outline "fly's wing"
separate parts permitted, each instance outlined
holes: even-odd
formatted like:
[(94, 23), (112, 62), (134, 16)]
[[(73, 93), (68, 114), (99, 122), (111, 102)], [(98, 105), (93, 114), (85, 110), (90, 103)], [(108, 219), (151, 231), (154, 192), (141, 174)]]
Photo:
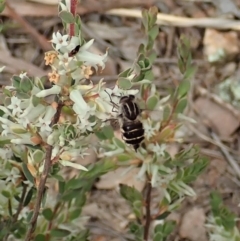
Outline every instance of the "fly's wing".
[(111, 119), (110, 121), (110, 125), (111, 125), (114, 131), (116, 131), (120, 129), (120, 124), (118, 119)]

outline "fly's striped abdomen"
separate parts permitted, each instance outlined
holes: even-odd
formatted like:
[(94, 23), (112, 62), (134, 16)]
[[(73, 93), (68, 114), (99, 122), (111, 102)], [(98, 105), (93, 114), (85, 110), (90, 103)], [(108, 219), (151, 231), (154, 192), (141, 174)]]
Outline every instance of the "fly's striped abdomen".
[(136, 151), (139, 146), (139, 145), (144, 139), (144, 131), (142, 123), (139, 121), (137, 122), (126, 122), (122, 127), (122, 137), (124, 141), (128, 144), (134, 145), (133, 146)]

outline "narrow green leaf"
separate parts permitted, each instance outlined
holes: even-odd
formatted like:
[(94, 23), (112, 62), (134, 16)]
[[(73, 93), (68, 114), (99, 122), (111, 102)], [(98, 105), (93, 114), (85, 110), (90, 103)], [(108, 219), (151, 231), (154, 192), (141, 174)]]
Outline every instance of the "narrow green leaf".
[(28, 169), (26, 164), (24, 163), (22, 163), (22, 169), (25, 176), (28, 180), (34, 184), (34, 178)]
[(59, 17), (63, 20), (62, 21), (68, 24), (70, 23), (74, 23), (75, 19), (72, 13), (71, 13), (67, 11), (62, 11), (59, 13)]
[(65, 189), (65, 182), (59, 181), (58, 180), (59, 193), (62, 194), (64, 193)]
[(184, 72), (183, 80), (188, 80), (188, 81), (195, 75), (196, 71), (196, 67), (194, 66), (190, 66), (192, 67), (187, 68), (185, 74)]
[(42, 214), (46, 220), (51, 221), (53, 217), (53, 213), (51, 209), (49, 208), (45, 208), (44, 210), (43, 208)]
[(50, 232), (51, 236), (54, 237), (62, 238), (68, 236), (70, 233), (71, 235), (71, 232), (67, 230), (58, 228), (54, 229), (53, 228)]
[(32, 198), (34, 192), (34, 188), (31, 188), (28, 192), (24, 201), (23, 206), (27, 206), (30, 202)]
[(128, 186), (124, 184), (120, 184), (120, 193), (123, 197), (124, 198), (130, 202), (132, 204), (136, 201), (142, 201), (143, 198), (141, 193), (136, 189), (133, 187)]
[(150, 33), (148, 33), (152, 40), (155, 40), (159, 33), (159, 27), (160, 26), (156, 25), (148, 32)]
[(184, 96), (189, 92), (191, 85), (189, 81), (187, 80), (183, 80), (182, 82), (181, 80), (179, 87), (178, 85), (177, 95), (178, 93), (178, 98), (182, 98)]
[(77, 208), (75, 209), (69, 213), (69, 221), (71, 221), (79, 217), (81, 214), (82, 209), (81, 208)]
[(114, 137), (113, 139), (113, 143), (118, 147), (122, 149), (125, 149), (126, 147), (124, 143), (120, 140), (118, 138)]
[(179, 100), (177, 105), (175, 111), (176, 114), (180, 113), (184, 113), (183, 112), (185, 109), (188, 103), (187, 100), (187, 98), (181, 98), (183, 99)]
[(126, 153), (121, 153), (120, 155), (119, 153), (117, 157), (119, 162), (123, 162), (128, 161), (132, 159), (132, 156)]

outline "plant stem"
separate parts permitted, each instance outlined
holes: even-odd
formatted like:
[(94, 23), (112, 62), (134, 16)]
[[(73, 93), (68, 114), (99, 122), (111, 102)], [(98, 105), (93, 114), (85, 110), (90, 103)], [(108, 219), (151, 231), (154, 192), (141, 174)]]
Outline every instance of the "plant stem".
[[(75, 18), (77, 5), (78, 4), (78, 0), (69, 0), (71, 1), (70, 4), (70, 11), (73, 15)], [(69, 29), (69, 33), (70, 37), (74, 36), (75, 32), (75, 25), (74, 23), (70, 23)]]
[(151, 180), (148, 174), (147, 179), (148, 181), (146, 189), (147, 189), (146, 200), (146, 220), (144, 230), (144, 240), (147, 241), (148, 241), (149, 231), (150, 226), (151, 222), (151, 193), (152, 189)]
[[(41, 176), (39, 185), (37, 193), (37, 197), (33, 213), (33, 215), (30, 222), (30, 226), (27, 232), (26, 236), (25, 241), (29, 241), (33, 239), (33, 233), (35, 229), (39, 212), (41, 205), (41, 203), (43, 196), (45, 188), (46, 181), (51, 167), (51, 159), (53, 146), (49, 145), (47, 145), (46, 148), (46, 155), (44, 164), (44, 168)], [(59, 103), (58, 105), (56, 114), (55, 114), (50, 126), (52, 126), (58, 122), (60, 116), (61, 110), (63, 106), (62, 103)]]
[[(12, 224), (16, 223), (19, 215), (23, 207), (23, 205), (27, 189), (27, 185), (25, 184), (23, 184), (23, 188), (21, 197), (19, 203), (17, 211), (14, 215), (13, 218)], [(7, 241), (10, 233), (9, 233), (4, 237), (3, 241)]]

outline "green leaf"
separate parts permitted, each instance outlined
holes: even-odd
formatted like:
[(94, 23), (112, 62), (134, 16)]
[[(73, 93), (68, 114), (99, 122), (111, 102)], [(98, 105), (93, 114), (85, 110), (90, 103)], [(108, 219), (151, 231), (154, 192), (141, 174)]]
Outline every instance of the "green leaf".
[(118, 147), (122, 149), (125, 149), (126, 147), (124, 143), (120, 140), (118, 138), (114, 137), (113, 139), (113, 143)]
[(75, 22), (75, 18), (74, 18), (73, 14), (67, 11), (62, 11), (59, 13), (59, 17), (63, 20), (62, 21), (68, 24), (70, 23), (74, 23)]
[(163, 112), (163, 120), (168, 120), (169, 116), (170, 118), (171, 112), (171, 108), (169, 106), (165, 106)]
[(156, 25), (148, 32), (150, 33), (148, 33), (152, 40), (155, 40), (159, 33), (159, 27), (160, 26)]
[(104, 126), (101, 131), (103, 132), (107, 140), (108, 139), (112, 139), (114, 136), (114, 134), (112, 126), (108, 125), (110, 126)]
[(59, 181), (58, 180), (59, 193), (62, 194), (64, 193), (65, 189), (65, 182)]
[(130, 202), (132, 204), (136, 201), (142, 201), (143, 198), (141, 193), (136, 189), (133, 187), (128, 186), (124, 184), (120, 184), (120, 193), (123, 197), (124, 198)]
[(34, 178), (28, 169), (27, 165), (24, 163), (22, 163), (22, 169), (25, 176), (31, 183), (36, 184), (34, 182)]
[(11, 80), (12, 80), (12, 84), (14, 88), (15, 87), (17, 89), (19, 89), (21, 81), (21, 78), (18, 76), (14, 75)]
[(121, 76), (118, 80), (118, 84), (119, 88), (124, 89), (125, 90), (126, 88), (126, 90), (129, 89), (132, 87), (132, 84), (130, 80), (122, 77)]
[(215, 191), (216, 192), (212, 192), (210, 196), (210, 202), (212, 209), (213, 214), (215, 218), (216, 222), (219, 226), (223, 226), (226, 230), (232, 232), (236, 224), (236, 215), (229, 210), (226, 206), (224, 206), (223, 202), (219, 193)]
[(134, 201), (132, 207), (133, 205), (133, 211), (136, 216), (136, 217), (141, 219), (143, 215), (142, 210), (143, 212), (142, 208), (143, 210), (143, 205), (142, 201), (136, 200), (138, 201)]
[(45, 241), (46, 240), (46, 236), (43, 234), (37, 234), (34, 239), (36, 241)]
[(28, 192), (24, 201), (23, 205), (24, 207), (28, 205), (30, 202), (32, 198), (34, 192), (34, 188), (31, 188)]
[(32, 103), (35, 108), (38, 104), (40, 104), (41, 100), (41, 98), (39, 98), (34, 95), (33, 94), (31, 101), (32, 99)]
[(53, 213), (51, 209), (49, 208), (45, 208), (44, 210), (43, 208), (42, 214), (46, 220), (51, 221), (53, 217)]
[(154, 109), (156, 106), (159, 100), (159, 98), (155, 95), (151, 96), (147, 99), (146, 105), (147, 107), (147, 110), (154, 110)]
[(120, 153), (122, 154), (118, 154), (117, 157), (119, 162), (123, 162), (128, 161), (132, 159), (132, 156), (130, 154), (124, 153)]
[(158, 8), (156, 6), (152, 6), (149, 10), (148, 12), (149, 18), (149, 26), (152, 27), (154, 26), (157, 20)]
[(144, 27), (147, 32), (148, 29), (148, 11), (145, 9), (143, 9), (142, 12), (142, 22)]
[(129, 76), (132, 72), (132, 70), (133, 69), (129, 68), (119, 74), (119, 79), (121, 77), (125, 78)]
[(194, 66), (190, 66), (190, 67), (186, 69), (185, 74), (184, 72), (183, 80), (189, 80), (195, 75), (197, 68)]
[(184, 113), (183, 112), (185, 109), (188, 103), (187, 100), (187, 98), (182, 98), (182, 99), (178, 101), (175, 111), (176, 114), (180, 113)]
[(188, 80), (184, 80), (180, 82), (180, 85), (179, 85), (177, 90), (178, 98), (182, 98), (184, 96), (189, 92), (191, 85), (189, 81)]
[(11, 193), (9, 191), (5, 190), (4, 190), (0, 193), (7, 198), (10, 198), (11, 197)]
[[(171, 234), (174, 229), (176, 225), (176, 223), (177, 222), (168, 220), (163, 223), (165, 224), (159, 224), (155, 226), (154, 231), (154, 241), (156, 240), (157, 241), (162, 241), (166, 240), (167, 237)], [(159, 238), (161, 239), (157, 239), (157, 237)]]
[(39, 150), (35, 150), (33, 154), (33, 161), (35, 164), (42, 163), (45, 157), (45, 153), (43, 151)]
[(1, 0), (0, 3), (0, 13), (2, 13), (5, 8), (5, 0)]
[(32, 80), (31, 80), (27, 77), (25, 76), (22, 80), (21, 78), (20, 86), (20, 90), (24, 92), (25, 93), (27, 93), (32, 90), (33, 86)]
[(79, 217), (81, 214), (82, 209), (81, 208), (77, 208), (75, 209), (69, 213), (69, 221), (71, 221)]
[(70, 233), (71, 235), (71, 232), (67, 230), (63, 229), (58, 228), (54, 229), (51, 229), (50, 233), (52, 237), (56, 237), (61, 238), (68, 236)]

